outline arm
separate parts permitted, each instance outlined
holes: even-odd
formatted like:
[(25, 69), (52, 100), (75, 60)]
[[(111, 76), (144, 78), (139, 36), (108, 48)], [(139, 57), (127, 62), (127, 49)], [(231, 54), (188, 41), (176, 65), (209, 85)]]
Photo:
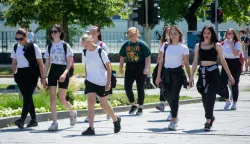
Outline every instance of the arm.
[(72, 62), (73, 56), (69, 56), (68, 58), (67, 56), (67, 66), (63, 74), (62, 74), (63, 76), (64, 74), (65, 78), (68, 73), (72, 65)]
[(183, 56), (184, 62), (184, 63), (188, 76), (189, 80), (191, 75), (190, 70), (189, 59), (189, 55), (185, 55)]
[(158, 86), (161, 81), (161, 75), (163, 64), (163, 60), (164, 62), (163, 57), (163, 52), (160, 51), (159, 56), (158, 69), (157, 77), (156, 82), (156, 83)]
[(110, 84), (111, 80), (111, 67), (110, 62), (109, 62), (105, 64), (105, 66), (107, 69), (107, 84)]
[(12, 74), (15, 74), (17, 70), (17, 60), (13, 58), (12, 59)]
[[(234, 56), (239, 56), (240, 50), (236, 50), (235, 45), (239, 43), (238, 41), (234, 46), (234, 42), (229, 42), (230, 47), (231, 45), (232, 52)], [(241, 47), (241, 49), (242, 49), (242, 48)]]
[(120, 67), (119, 65), (120, 74), (123, 75), (123, 69), (124, 59), (126, 59), (122, 56), (120, 56)]
[(148, 56), (145, 60), (145, 70), (148, 70), (149, 68), (149, 64), (151, 60), (151, 56)]
[(193, 80), (194, 74), (195, 72), (198, 64), (199, 52), (199, 44), (196, 44), (195, 48), (194, 59), (192, 66), (192, 70), (189, 81), (189, 86), (190, 88), (193, 87), (194, 83), (194, 78)]
[(41, 59), (37, 59), (37, 61), (39, 68), (41, 79), (42, 81), (42, 79), (46, 79), (46, 77), (44, 77), (44, 67), (42, 57)]

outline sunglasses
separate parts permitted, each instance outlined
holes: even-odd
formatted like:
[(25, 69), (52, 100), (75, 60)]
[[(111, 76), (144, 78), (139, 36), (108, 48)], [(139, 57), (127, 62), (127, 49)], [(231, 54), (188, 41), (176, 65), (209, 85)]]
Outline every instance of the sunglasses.
[(15, 38), (16, 41), (23, 41), (25, 39), (23, 38)]
[(56, 30), (52, 30), (50, 31), (51, 35), (53, 33), (55, 34), (59, 31)]

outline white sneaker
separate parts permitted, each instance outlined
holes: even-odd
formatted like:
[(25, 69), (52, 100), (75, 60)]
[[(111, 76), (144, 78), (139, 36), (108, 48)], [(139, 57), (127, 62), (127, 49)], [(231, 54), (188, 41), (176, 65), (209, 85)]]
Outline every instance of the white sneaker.
[(171, 121), (172, 117), (172, 114), (170, 113), (167, 118), (167, 121)]
[(174, 122), (171, 121), (168, 127), (169, 130), (175, 130), (175, 126), (176, 127)]
[(229, 106), (230, 108), (231, 102), (230, 101), (228, 102), (226, 102), (224, 108), (224, 110), (228, 110)]
[(73, 113), (74, 114), (70, 115), (70, 125), (73, 126), (76, 124), (77, 120), (77, 111), (73, 111)]
[(157, 105), (156, 108), (157, 109), (163, 112), (165, 108), (165, 105), (161, 103)]
[(107, 114), (106, 116), (107, 120), (110, 120), (111, 116), (110, 118), (110, 115)]
[(53, 122), (49, 128), (48, 127), (48, 131), (57, 131), (58, 129), (58, 123)]
[(236, 103), (233, 103), (232, 108), (231, 106), (231, 110), (236, 110)]
[(85, 122), (89, 122), (88, 116), (87, 116), (84, 121)]

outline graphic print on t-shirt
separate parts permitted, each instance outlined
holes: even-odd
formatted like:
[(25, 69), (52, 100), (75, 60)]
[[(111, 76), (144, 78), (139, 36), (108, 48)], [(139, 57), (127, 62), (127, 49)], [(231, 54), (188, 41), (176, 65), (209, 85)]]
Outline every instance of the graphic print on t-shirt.
[(140, 47), (138, 46), (132, 46), (128, 45), (127, 47), (126, 45), (127, 59), (128, 61), (133, 62), (138, 62), (139, 58), (139, 56), (137, 52), (141, 51), (140, 50)]

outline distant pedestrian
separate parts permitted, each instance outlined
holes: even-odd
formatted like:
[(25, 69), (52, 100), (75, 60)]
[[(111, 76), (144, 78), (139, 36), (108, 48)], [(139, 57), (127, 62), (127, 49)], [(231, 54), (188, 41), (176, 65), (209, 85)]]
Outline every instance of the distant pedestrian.
[[(43, 75), (43, 64), (41, 52), (39, 48), (36, 44), (33, 43), (28, 41), (28, 37), (27, 32), (25, 29), (19, 28), (16, 33), (15, 38), (17, 42), (14, 47), (11, 54), (12, 62), (12, 74), (13, 72), (15, 82), (16, 82), (23, 97), (23, 106), (21, 116), (21, 118), (15, 121), (15, 125), (16, 125), (21, 129), (25, 128), (24, 127), (24, 123), (28, 113), (30, 113), (31, 119), (31, 120), (27, 126), (28, 127), (34, 127), (38, 126), (38, 123), (36, 119), (35, 105), (34, 104), (32, 95), (37, 85), (39, 76), (44, 76)], [(41, 77), (41, 83), (44, 83), (45, 78)]]
[(158, 85), (162, 84), (162, 88), (169, 104), (171, 111), (172, 116), (171, 121), (168, 127), (169, 130), (175, 130), (175, 127), (179, 126), (178, 125), (178, 114), (179, 104), (180, 92), (183, 85), (186, 89), (187, 87), (187, 79), (184, 71), (182, 66), (183, 62), (184, 62), (188, 75), (189, 78), (190, 76), (189, 55), (189, 51), (187, 46), (185, 45), (184, 44), (184, 38), (183, 34), (181, 30), (178, 26), (172, 26), (170, 29), (169, 33), (170, 39), (168, 44), (161, 47), (160, 53), (160, 57), (156, 82), (157, 86)]
[[(57, 93), (57, 84), (58, 86), (58, 97), (60, 102), (70, 113), (70, 125), (73, 126), (76, 124), (77, 118), (77, 111), (73, 111), (71, 104), (66, 100), (66, 96), (69, 83), (69, 72), (72, 65), (73, 53), (71, 48), (69, 44), (64, 41), (64, 33), (61, 26), (56, 24), (55, 25), (51, 27), (49, 37), (52, 41), (52, 44), (48, 45), (46, 49), (46, 51), (44, 57), (46, 60), (44, 71), (44, 77), (48, 76), (47, 75), (48, 70), (49, 70), (48, 79), (48, 84), (47, 81), (43, 85), (44, 87), (49, 89), (50, 97), (50, 105), (52, 121), (53, 121), (51, 125), (48, 129), (50, 131), (57, 131), (58, 129), (57, 116), (57, 107), (56, 103)], [(50, 71), (49, 69), (50, 66)]]
[(34, 42), (34, 34), (31, 29), (30, 31), (29, 29), (28, 34), (28, 41), (33, 42)]
[[(121, 48), (119, 53), (120, 55), (120, 74), (124, 75), (123, 74), (123, 65), (126, 58), (125, 84), (124, 82), (125, 87), (125, 91), (131, 105), (131, 110), (130, 108), (129, 114), (134, 114), (137, 109), (136, 115), (142, 115), (143, 113), (143, 106), (145, 97), (144, 86), (146, 79), (147, 76), (149, 72), (149, 66), (151, 59), (151, 53), (149, 48), (145, 42), (141, 40), (139, 40), (138, 36), (140, 36), (139, 30), (135, 27), (130, 27), (127, 32), (127, 36), (129, 37), (129, 40), (124, 43)], [(136, 105), (133, 91), (132, 89), (134, 81), (136, 81), (137, 90), (138, 94), (138, 98), (137, 102), (139, 105), (139, 109)]]
[(82, 131), (82, 135), (95, 135), (94, 126), (94, 115), (96, 101), (96, 97), (99, 96), (100, 98), (100, 104), (104, 111), (112, 118), (114, 126), (114, 133), (118, 133), (120, 131), (121, 127), (121, 118), (115, 115), (115, 114), (111, 107), (109, 106), (108, 101), (108, 94), (112, 94), (111, 83), (111, 66), (107, 54), (100, 46), (94, 43), (94, 39), (91, 35), (85, 34), (81, 37), (81, 45), (86, 49), (86, 53), (84, 57), (85, 69), (87, 76), (86, 74), (85, 85), (85, 94), (87, 94), (88, 100), (88, 117), (89, 127), (83, 133)]
[(225, 103), (224, 109), (227, 110), (231, 105), (231, 110), (236, 110), (236, 104), (238, 100), (239, 92), (239, 88), (238, 86), (240, 78), (241, 73), (241, 69), (240, 54), (242, 51), (242, 46), (240, 40), (237, 35), (235, 31), (231, 28), (227, 30), (225, 36), (226, 39), (222, 42), (223, 46), (222, 45), (223, 53), (223, 54), (228, 65), (230, 71), (235, 81), (235, 83), (236, 84), (232, 85), (233, 103), (232, 107), (231, 104), (229, 97), (229, 92), (227, 88), (228, 80), (228, 76), (226, 73), (225, 69), (223, 68), (221, 72), (222, 83), (226, 90), (225, 96), (224, 96), (226, 100), (226, 105)]
[(191, 77), (189, 82), (189, 86), (193, 88), (194, 82), (194, 77), (198, 63), (199, 63), (198, 60), (200, 60), (200, 66), (198, 70), (199, 76), (198, 75), (198, 80), (196, 86), (198, 91), (202, 96), (202, 100), (205, 112), (206, 122), (204, 128), (205, 131), (209, 131), (211, 128), (215, 119), (213, 112), (214, 110), (214, 106), (216, 98), (216, 93), (219, 92), (221, 87), (220, 82), (220, 75), (218, 66), (217, 62), (217, 58), (219, 55), (220, 61), (227, 74), (230, 79), (231, 84), (234, 84), (234, 79), (231, 74), (229, 70), (228, 66), (223, 56), (221, 44), (219, 43), (213, 27), (208, 25), (204, 27), (201, 33), (200, 43), (196, 44), (195, 50), (194, 61), (193, 61)]

